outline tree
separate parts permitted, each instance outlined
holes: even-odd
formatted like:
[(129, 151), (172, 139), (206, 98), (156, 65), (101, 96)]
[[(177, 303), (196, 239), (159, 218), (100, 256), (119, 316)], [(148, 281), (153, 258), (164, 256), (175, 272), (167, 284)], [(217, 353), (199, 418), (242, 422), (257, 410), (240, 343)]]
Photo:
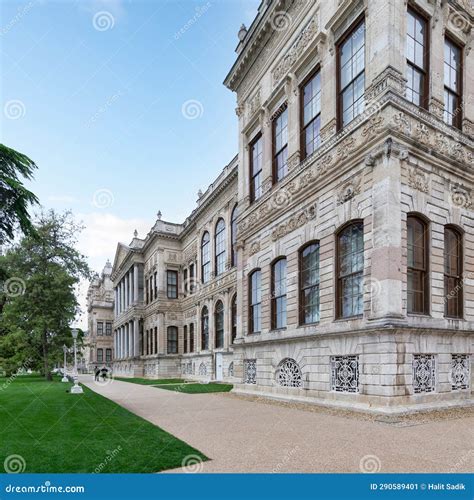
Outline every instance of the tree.
[(12, 246), (4, 256), (0, 256), (0, 265), (8, 277), (0, 289), (0, 303), (3, 296), (5, 302), (0, 320), (0, 361), (7, 367), (13, 365), (19, 366), (29, 360), (29, 367), (40, 369), (49, 380), (54, 362), (59, 362), (62, 358), (62, 345), (71, 343), (70, 325), (79, 311), (75, 290), (81, 279), (90, 277), (90, 271), (84, 256), (76, 250), (77, 236), (82, 227), (75, 223), (70, 212), (60, 214), (50, 211), (37, 216), (34, 233), (24, 236), (18, 244)]
[(12, 149), (0, 143), (0, 245), (7, 240), (13, 240), (15, 229), (19, 226), (25, 235), (32, 232), (32, 225), (29, 212), (29, 207), (38, 203), (38, 199), (32, 192), (25, 188), (20, 179), (22, 177), (29, 180), (33, 178), (33, 173), (37, 166), (29, 157)]

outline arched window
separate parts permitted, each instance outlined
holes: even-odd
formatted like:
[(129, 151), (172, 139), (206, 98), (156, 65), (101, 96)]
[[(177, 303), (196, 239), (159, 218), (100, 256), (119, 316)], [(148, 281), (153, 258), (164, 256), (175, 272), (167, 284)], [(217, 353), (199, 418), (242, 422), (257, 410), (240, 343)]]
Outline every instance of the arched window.
[(237, 336), (237, 295), (234, 295), (232, 299), (231, 306), (231, 311), (232, 331), (232, 343), (234, 342)]
[(208, 232), (205, 232), (202, 238), (201, 247), (201, 277), (203, 283), (207, 283), (210, 278), (210, 236)]
[(233, 267), (237, 265), (237, 250), (236, 246), (237, 242), (237, 222), (238, 210), (236, 205), (233, 210), (231, 216), (231, 264)]
[(224, 346), (224, 307), (222, 301), (217, 301), (215, 308), (215, 347), (220, 348)]
[(428, 314), (429, 309), (428, 278), (428, 265), (427, 242), (428, 227), (426, 223), (418, 217), (410, 214), (407, 219), (407, 313)]
[(175, 326), (169, 326), (167, 329), (167, 350), (168, 354), (177, 354), (178, 352), (178, 328)]
[(320, 316), (320, 268), (319, 264), (320, 250), (319, 242), (315, 242), (307, 245), (299, 251), (299, 288), (300, 302), (299, 306), (300, 316), (300, 324), (307, 324), (319, 322)]
[(260, 332), (261, 328), (261, 270), (257, 268), (249, 277), (249, 333), (251, 334)]
[(186, 353), (188, 352), (188, 340), (187, 325), (184, 325), (183, 330), (183, 352)]
[(354, 221), (345, 226), (338, 234), (337, 241), (337, 318), (345, 318), (362, 315), (363, 311), (363, 276), (364, 256), (363, 221)]
[(204, 306), (201, 313), (201, 350), (208, 350), (209, 346), (209, 316), (208, 307)]
[(215, 234), (215, 264), (216, 276), (221, 274), (225, 271), (226, 263), (226, 242), (225, 227), (225, 223), (223, 219), (219, 219), (216, 225)]
[(194, 323), (190, 323), (189, 326), (189, 352), (194, 352)]
[(463, 246), (462, 235), (455, 227), (447, 226), (444, 233), (444, 277), (445, 299), (445, 313), (446, 317), (459, 318), (463, 317), (463, 284), (462, 280), (463, 270)]
[(285, 258), (279, 258), (272, 266), (271, 285), (272, 289), (271, 302), (271, 317), (272, 329), (277, 329), (286, 327), (287, 319), (287, 298), (286, 294), (287, 288), (287, 262)]

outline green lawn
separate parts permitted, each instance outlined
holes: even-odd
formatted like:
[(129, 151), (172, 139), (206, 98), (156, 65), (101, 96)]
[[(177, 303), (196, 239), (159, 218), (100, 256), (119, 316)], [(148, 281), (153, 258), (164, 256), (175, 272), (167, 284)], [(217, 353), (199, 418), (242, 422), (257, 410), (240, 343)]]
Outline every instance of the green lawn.
[(171, 384), (180, 384), (186, 382), (182, 379), (177, 378), (165, 379), (154, 379), (136, 378), (114, 377), (115, 380), (117, 380), (134, 383), (144, 385), (148, 385)]
[(212, 393), (221, 392), (229, 392), (234, 386), (230, 384), (210, 383), (206, 384), (194, 383), (187, 383), (183, 384), (177, 384), (159, 385), (153, 386), (157, 388), (190, 394)]
[(83, 386), (84, 395), (74, 395), (67, 392), (71, 383), (48, 382), (38, 377), (19, 377), (15, 380), (0, 379), (0, 472), (4, 472), (4, 460), (11, 455), (20, 455), (26, 464), (24, 472), (33, 473), (73, 472), (82, 473), (102, 472), (107, 473), (149, 473), (179, 467), (186, 456), (193, 455), (208, 460), (203, 454), (159, 428)]

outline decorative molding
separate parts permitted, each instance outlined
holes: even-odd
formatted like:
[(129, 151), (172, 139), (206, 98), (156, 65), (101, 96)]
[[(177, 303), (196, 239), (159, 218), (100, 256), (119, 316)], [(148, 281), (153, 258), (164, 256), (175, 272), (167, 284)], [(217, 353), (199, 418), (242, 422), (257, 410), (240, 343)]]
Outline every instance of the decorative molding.
[(277, 228), (273, 230), (271, 237), (272, 241), (276, 241), (282, 237), (286, 235), (300, 227), (301, 227), (311, 220), (316, 219), (317, 209), (317, 205), (313, 204), (301, 212), (296, 216), (290, 218), (286, 223), (280, 224)]
[(423, 172), (415, 168), (409, 168), (408, 173), (408, 185), (412, 188), (419, 191), (424, 193), (428, 193), (429, 189), (429, 183), (428, 176)]
[(345, 203), (353, 198), (361, 192), (362, 180), (362, 176), (357, 176), (344, 183), (342, 187), (339, 190), (337, 194), (337, 204), (340, 205)]
[(260, 87), (259, 87), (252, 97), (248, 99), (247, 103), (248, 115), (248, 119), (250, 119), (256, 112), (260, 110), (261, 106), (261, 91)]
[(253, 255), (259, 252), (261, 248), (259, 240), (255, 242), (253, 242), (250, 246), (249, 254), (252, 255)]
[(472, 206), (472, 194), (471, 190), (462, 186), (458, 184), (453, 184), (451, 187), (450, 197), (451, 201), (454, 206), (459, 208), (470, 209)]

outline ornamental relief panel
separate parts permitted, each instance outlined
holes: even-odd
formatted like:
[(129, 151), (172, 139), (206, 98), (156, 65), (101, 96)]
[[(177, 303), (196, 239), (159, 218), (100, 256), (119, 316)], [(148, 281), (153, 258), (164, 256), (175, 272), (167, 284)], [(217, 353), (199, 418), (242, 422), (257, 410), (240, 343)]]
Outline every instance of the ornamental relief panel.
[(277, 228), (273, 230), (271, 235), (272, 241), (276, 241), (282, 237), (303, 226), (308, 222), (316, 218), (317, 210), (316, 204), (315, 204), (304, 210), (297, 215), (290, 218), (286, 223), (280, 224)]
[(407, 175), (407, 182), (410, 187), (416, 190), (420, 191), (424, 193), (428, 193), (429, 189), (429, 182), (428, 175), (422, 171), (418, 169), (414, 168), (409, 168)]
[(351, 179), (345, 183), (343, 185), (339, 190), (336, 197), (337, 199), (337, 205), (340, 205), (350, 200), (356, 196), (361, 193), (362, 180), (362, 176), (358, 176)]
[(450, 190), (450, 202), (454, 207), (468, 209), (472, 209), (472, 194), (471, 190), (465, 187), (458, 184), (452, 184)]

